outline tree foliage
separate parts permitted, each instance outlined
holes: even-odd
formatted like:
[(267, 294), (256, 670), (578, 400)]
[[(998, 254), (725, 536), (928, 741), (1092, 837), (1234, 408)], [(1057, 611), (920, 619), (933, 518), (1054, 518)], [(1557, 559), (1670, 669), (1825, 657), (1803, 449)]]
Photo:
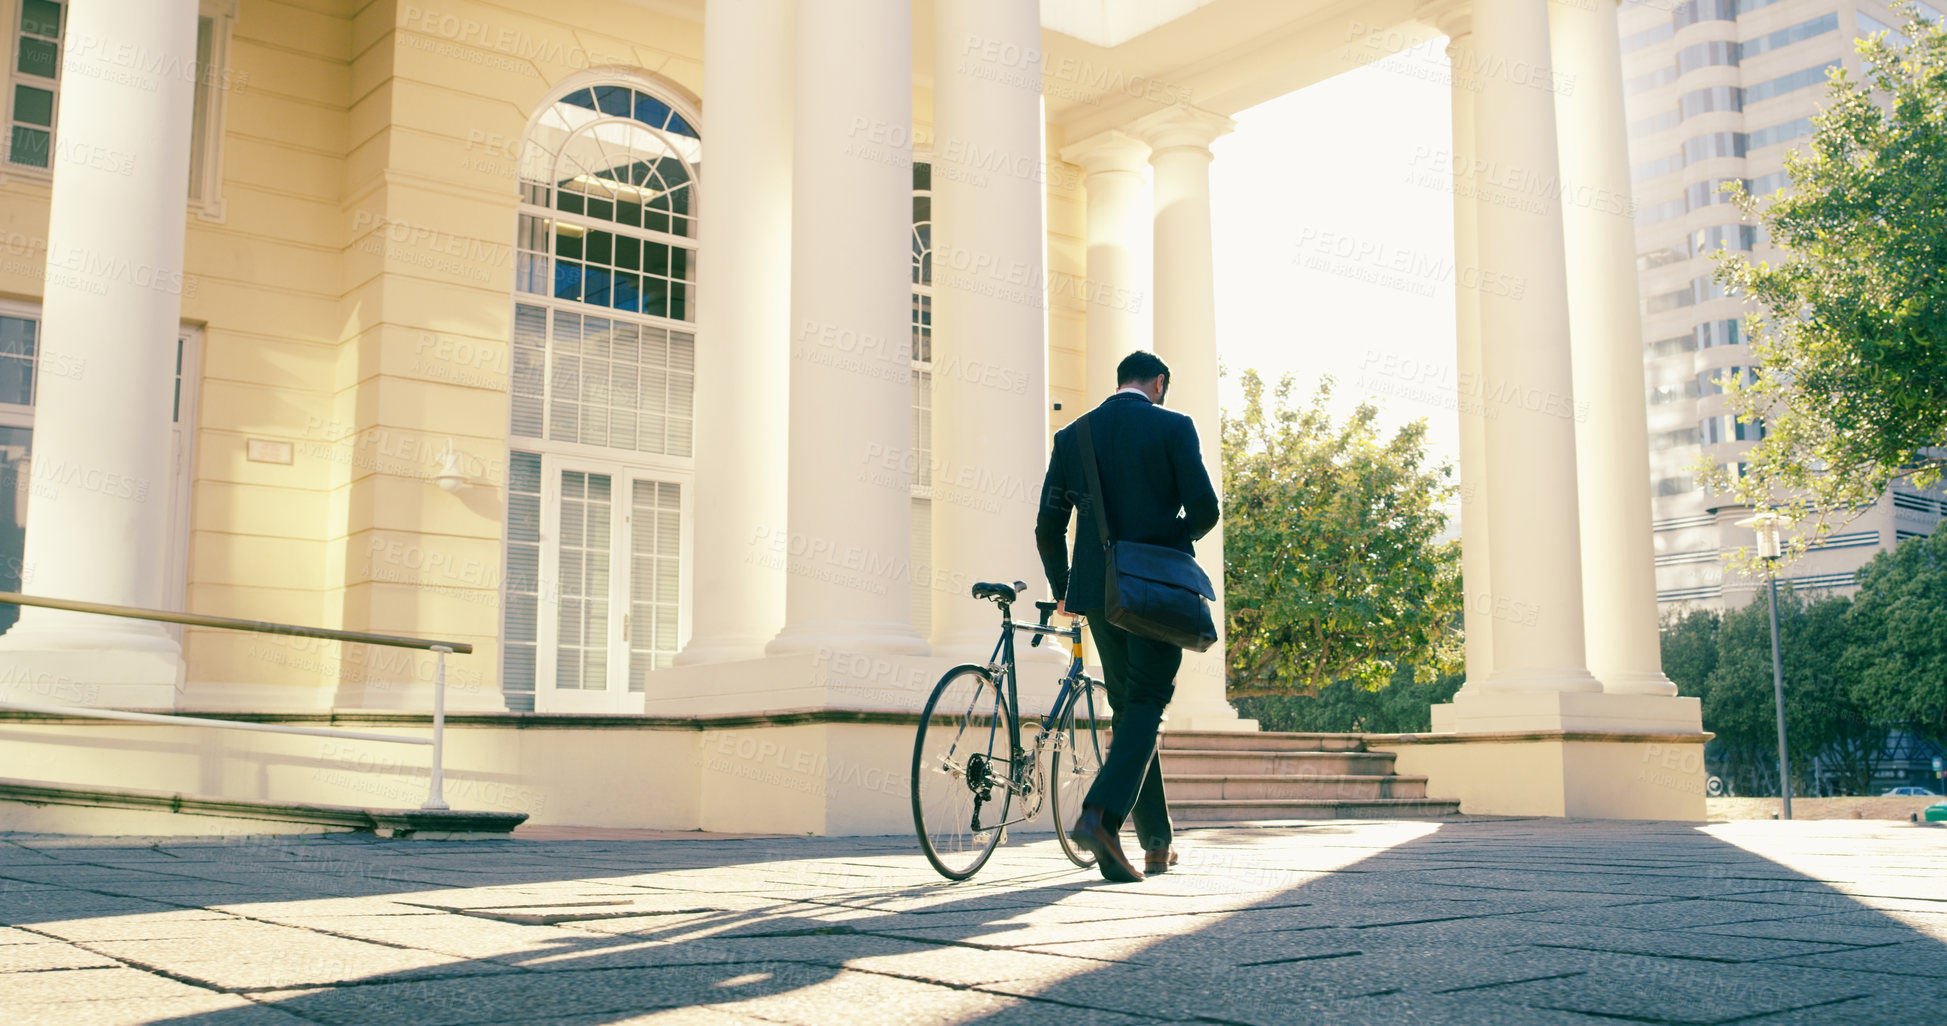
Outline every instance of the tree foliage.
[(1854, 683), (1858, 704), (1876, 722), (1904, 729), (1935, 743), (1947, 743), (1947, 531), (1938, 530), (1928, 538), (1912, 538), (1879, 555), (1860, 572), (1861, 587), (1851, 610), (1854, 638), (1842, 666)]
[(1386, 687), (1373, 690), (1354, 680), (1337, 681), (1317, 689), (1315, 694), (1262, 695), (1237, 699), (1236, 706), (1241, 716), (1257, 720), (1263, 730), (1338, 733), (1413, 733), (1431, 730), (1430, 709), (1435, 704), (1448, 702), (1463, 683), (1463, 675), (1455, 671), (1424, 680), (1412, 665), (1400, 664)]
[(1731, 188), (1748, 219), (1759, 221), (1787, 256), (1776, 266), (1721, 252), (1717, 280), (1757, 304), (1748, 329), (1759, 369), (1754, 382), (1728, 381), (1731, 407), (1745, 420), (1763, 419), (1767, 433), (1750, 452), (1743, 478), (1733, 481), (1725, 468), (1700, 465), (1711, 488), (1735, 493), (1742, 504), (1781, 510), (1791, 522), (1811, 519), (1822, 532), (1833, 519), (1875, 502), (1890, 481), (1903, 477), (1928, 488), (1947, 464), (1947, 392), (1947, 169), (1947, 30), (1919, 20), (1908, 7), (1910, 46), (1896, 48), (1883, 33), (1857, 43), (1867, 68), (1862, 82), (1834, 69), (1825, 110), (1816, 116), (1808, 149), (1785, 157), (1792, 190), (1764, 200)]
[(1256, 371), (1243, 373), (1245, 404), (1241, 416), (1222, 420), (1227, 677), (1230, 696), (1314, 693), (1336, 681), (1352, 681), (1369, 690), (1384, 687), (1404, 664), (1428, 681), (1457, 666), (1460, 657), (1458, 541), (1440, 539), (1455, 490), (1449, 465), (1426, 467), (1426, 422), (1415, 421), (1382, 439), (1376, 406), (1362, 402), (1343, 426), (1335, 426), (1327, 408), (1334, 384), (1328, 376), (1306, 408), (1292, 403), (1293, 378), (1282, 378), (1269, 404)]
[[(1855, 596), (1799, 595), (1788, 585), (1780, 586), (1778, 608), (1791, 767), (1795, 793), (1814, 793), (1814, 762), (1827, 787), (1844, 794), (1871, 793), (1891, 730), (1904, 730), (1936, 745), (1947, 744), (1947, 530), (1928, 537), (1907, 539), (1862, 568)], [(1706, 751), (1713, 771), (1726, 778), (1735, 794), (1777, 794), (1775, 705), (1768, 600), (1762, 589), (1745, 608), (1723, 612), (1699, 611), (1665, 617), (1662, 633), (1663, 667), (1681, 694), (1701, 699), (1704, 727), (1716, 735)]]

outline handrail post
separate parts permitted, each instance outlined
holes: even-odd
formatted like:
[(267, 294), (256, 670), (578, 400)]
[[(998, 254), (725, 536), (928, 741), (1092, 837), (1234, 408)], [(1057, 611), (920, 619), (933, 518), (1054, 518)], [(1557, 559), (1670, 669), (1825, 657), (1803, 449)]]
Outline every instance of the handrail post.
[(433, 702), (433, 727), (431, 767), (428, 798), (421, 808), (425, 810), (446, 810), (450, 808), (443, 796), (443, 756), (445, 656), (454, 650), (447, 645), (434, 645), (430, 648), (436, 655), (435, 692)]

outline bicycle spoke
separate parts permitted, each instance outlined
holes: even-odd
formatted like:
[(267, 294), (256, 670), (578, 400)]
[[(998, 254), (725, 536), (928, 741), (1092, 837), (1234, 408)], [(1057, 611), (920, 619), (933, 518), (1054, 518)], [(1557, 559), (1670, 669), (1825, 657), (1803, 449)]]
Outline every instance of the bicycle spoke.
[(936, 688), (923, 713), (915, 744), (912, 787), (913, 818), (925, 853), (937, 870), (950, 879), (965, 879), (980, 867), (998, 842), (1012, 796), (1007, 784), (1011, 770), (1006, 717), (999, 691), (980, 667), (964, 666), (949, 672)]
[(1094, 856), (1071, 841), (1067, 834), (1068, 823), (1078, 816), (1085, 798), (1101, 769), (1108, 747), (1103, 737), (1109, 725), (1106, 692), (1100, 683), (1090, 680), (1080, 687), (1058, 713), (1050, 777), (1050, 804), (1055, 828), (1063, 850), (1076, 865), (1086, 868), (1095, 864)]

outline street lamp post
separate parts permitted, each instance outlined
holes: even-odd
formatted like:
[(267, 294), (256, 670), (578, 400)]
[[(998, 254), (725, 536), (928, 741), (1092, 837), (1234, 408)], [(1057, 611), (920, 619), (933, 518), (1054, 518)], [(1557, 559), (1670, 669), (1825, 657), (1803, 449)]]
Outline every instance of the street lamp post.
[(1769, 595), (1772, 653), (1777, 731), (1778, 760), (1782, 798), (1781, 819), (1792, 819), (1785, 707), (1776, 590), (1776, 567), (1782, 553), (1776, 514), (1761, 512), (1751, 518), (1740, 522), (1738, 526), (1752, 526), (1755, 532), (1758, 555), (1766, 564)]

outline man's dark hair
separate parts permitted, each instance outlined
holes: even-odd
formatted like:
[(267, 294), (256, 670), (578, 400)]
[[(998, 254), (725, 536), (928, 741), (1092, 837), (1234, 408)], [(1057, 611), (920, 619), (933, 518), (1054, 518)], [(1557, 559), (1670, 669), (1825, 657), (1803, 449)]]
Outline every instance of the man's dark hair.
[(1152, 352), (1139, 350), (1130, 354), (1119, 363), (1117, 370), (1119, 387), (1139, 382), (1146, 382), (1163, 375), (1167, 386), (1170, 371), (1166, 363)]

